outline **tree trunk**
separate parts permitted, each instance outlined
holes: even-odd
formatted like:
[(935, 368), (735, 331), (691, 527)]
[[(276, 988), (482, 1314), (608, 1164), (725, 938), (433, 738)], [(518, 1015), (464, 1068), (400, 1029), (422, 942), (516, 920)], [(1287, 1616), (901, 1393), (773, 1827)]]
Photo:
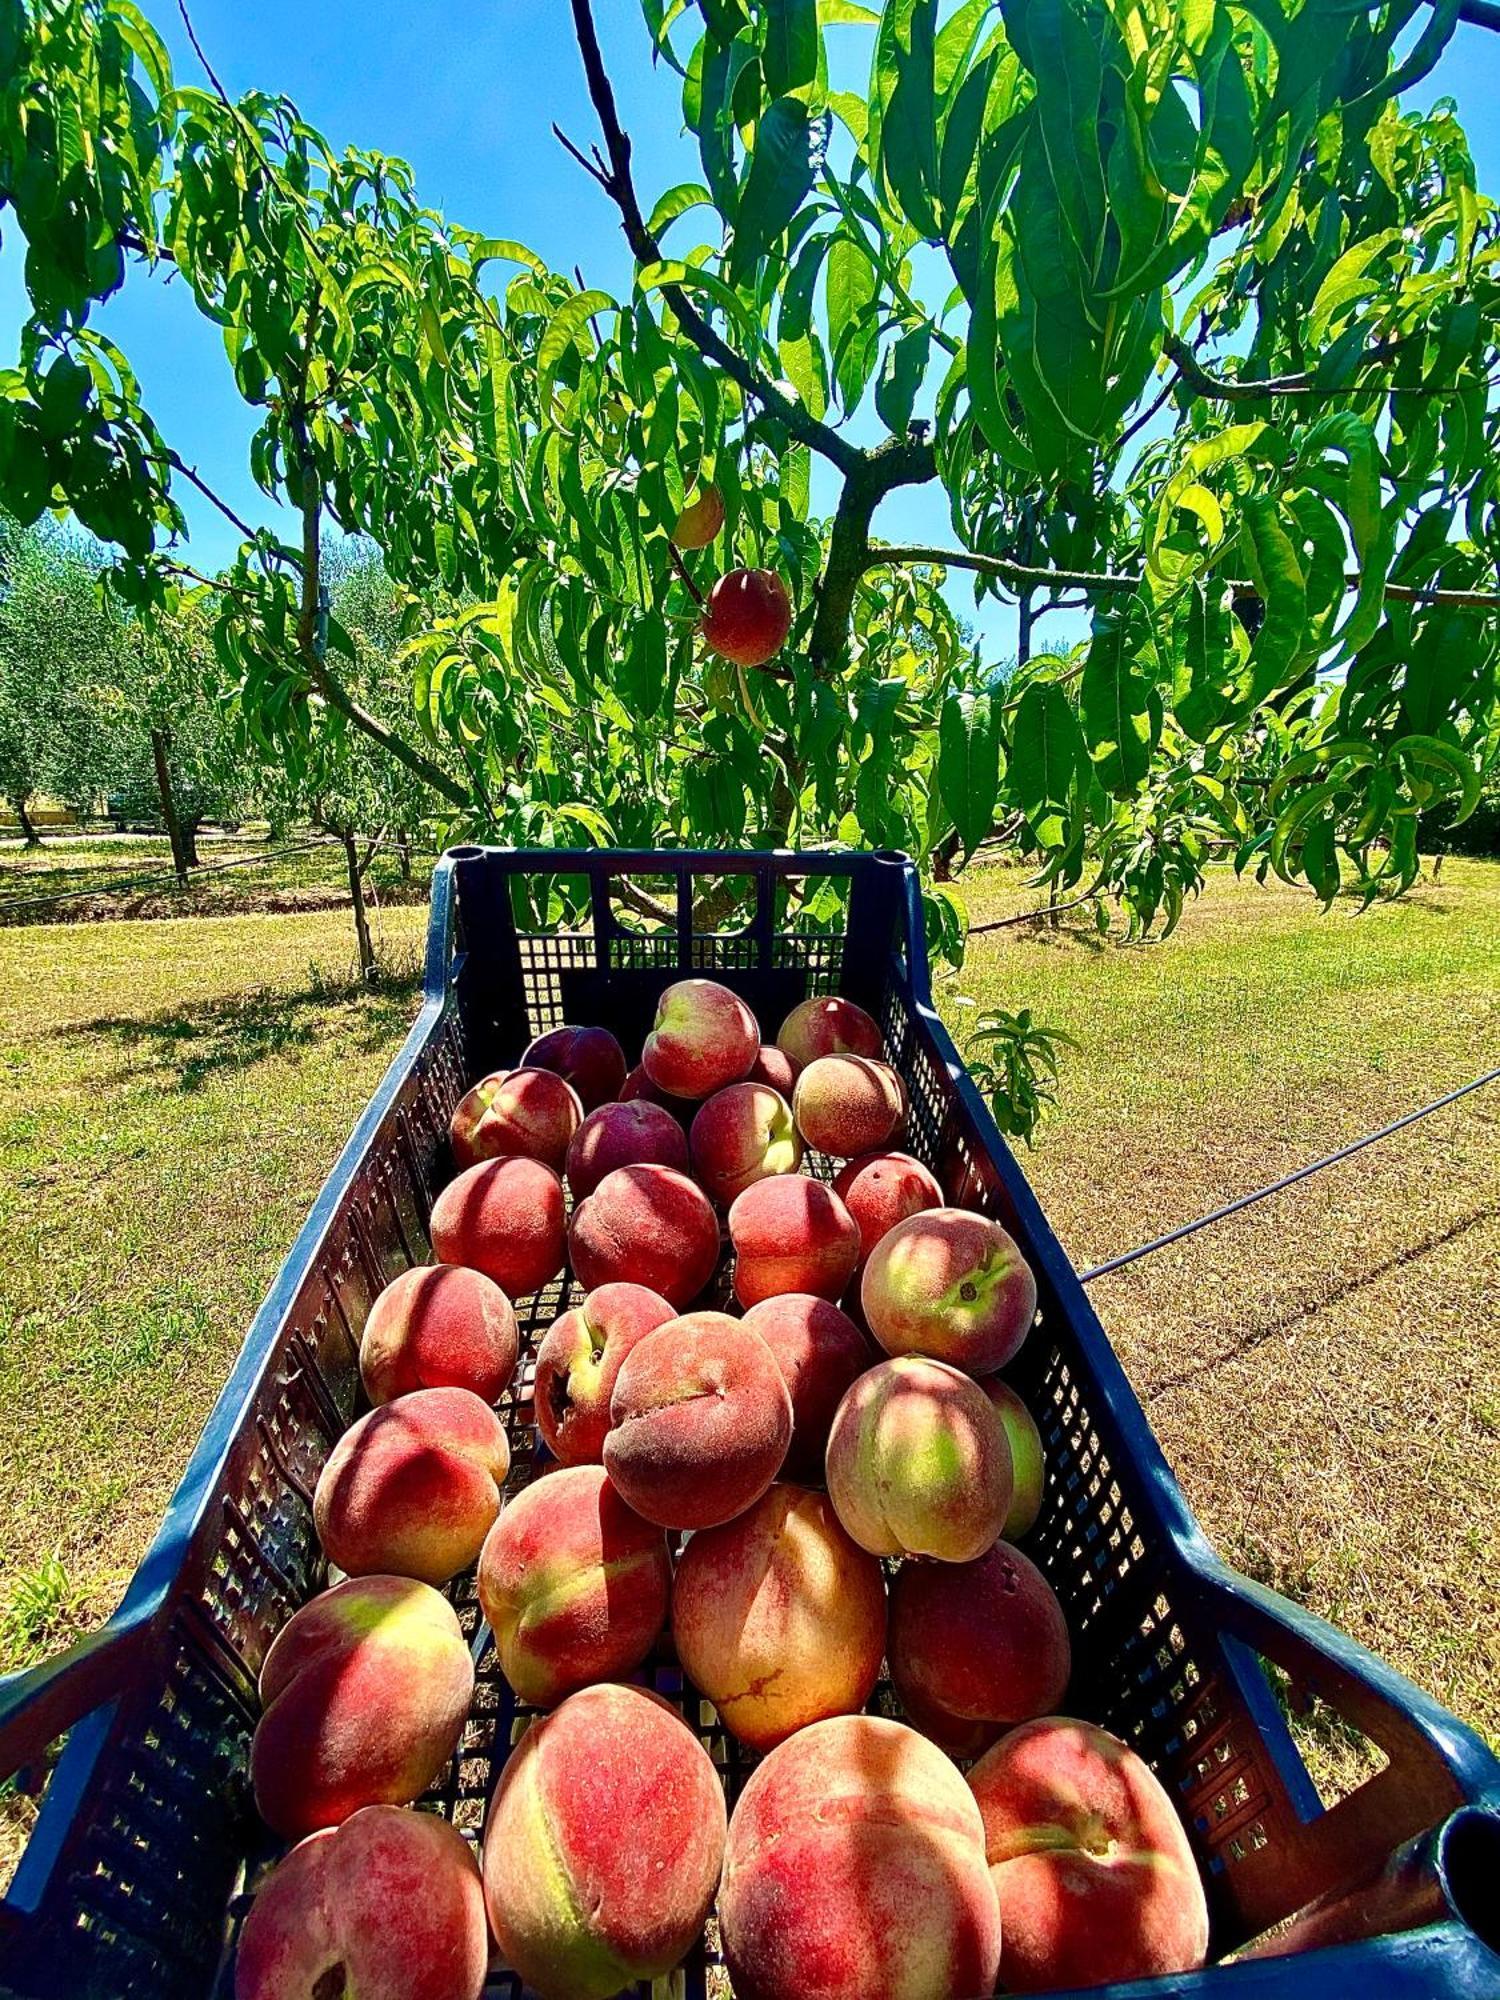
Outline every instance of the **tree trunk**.
[(185, 843), (181, 824), (178, 817), (172, 786), (168, 755), (170, 736), (166, 729), (152, 728), (150, 734), (156, 779), (179, 886), (185, 889), (188, 884), (188, 870), (196, 858)]
[(26, 795), (14, 794), (11, 801), (17, 816), (18, 823), (26, 848), (33, 848), (42, 846), (41, 838), (29, 815)]
[(344, 850), (356, 932), (361, 977), (367, 982), (372, 981), (376, 970), (375, 957), (368, 922), (363, 888), (362, 871), (355, 838), (352, 833), (342, 832), (338, 836)]
[(194, 819), (179, 820), (179, 824), (185, 859), (189, 867), (198, 867), (200, 860), (196, 839), (199, 823)]
[(395, 848), (403, 881), (409, 883), (412, 878), (412, 836), (408, 830), (400, 830), (395, 837)]

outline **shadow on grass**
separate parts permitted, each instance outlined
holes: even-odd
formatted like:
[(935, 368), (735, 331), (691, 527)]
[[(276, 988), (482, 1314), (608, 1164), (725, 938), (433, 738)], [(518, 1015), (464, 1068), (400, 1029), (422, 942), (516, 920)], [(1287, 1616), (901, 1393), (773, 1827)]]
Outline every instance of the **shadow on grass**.
[(140, 1016), (102, 1016), (61, 1029), (63, 1036), (84, 1043), (112, 1044), (130, 1056), (124, 1074), (175, 1072), (173, 1087), (184, 1093), (194, 1092), (219, 1073), (243, 1071), (269, 1058), (313, 1045), (332, 1030), (329, 1015), (333, 1008), (354, 1008), (356, 1020), (338, 1024), (339, 1043), (352, 1052), (368, 1053), (389, 1044), (412, 1021), (421, 982), (418, 972), (402, 968), (383, 974), (370, 986), (354, 978), (332, 980), (314, 973), (302, 989), (263, 987)]

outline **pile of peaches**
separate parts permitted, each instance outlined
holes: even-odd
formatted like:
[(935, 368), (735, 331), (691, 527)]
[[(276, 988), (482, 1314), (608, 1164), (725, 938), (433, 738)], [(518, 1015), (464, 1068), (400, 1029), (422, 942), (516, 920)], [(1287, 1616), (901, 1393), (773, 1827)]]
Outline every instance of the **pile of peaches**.
[[(465, 1095), (451, 1121), (457, 1171), (430, 1216), (434, 1262), (400, 1276), (371, 1307), (359, 1358), (371, 1408), (337, 1442), (316, 1485), (313, 1516), (335, 1582), (288, 1621), (266, 1656), (250, 1769), (260, 1814), (292, 1848), (261, 1882), (238, 1941), (236, 2000), (475, 2000), (496, 1963), (548, 2000), (599, 2000), (678, 1967), (712, 1917), (741, 2000), (948, 2000), (1170, 1974), (1202, 1964), (1208, 1943), (1204, 1893), (1172, 1802), (1140, 1757), (1104, 1730), (1060, 1714), (1071, 1671), (1068, 1624), (1046, 1577), (1019, 1547), (1041, 1508), (1045, 1458), (1036, 1422), (998, 1372), (1017, 1354), (1036, 1317), (1035, 1279), (1014, 1240), (989, 1217), (948, 1205), (934, 1175), (899, 1146), (909, 1106), (873, 1019), (846, 999), (821, 997), (795, 1007), (769, 1046), (746, 1004), (721, 984), (690, 978), (666, 990), (636, 1069), (605, 1029), (557, 1029)], [(479, 1860), (444, 1818), (411, 1808), (456, 1753), (474, 1693), (472, 1654), (443, 1587), (477, 1564), (477, 1594), (510, 1688), (538, 1712), (500, 1770)], [(580, 1298), (539, 1341), (531, 1401), (545, 1469), (507, 1499), (508, 1434), (497, 1412), (521, 1360), (515, 1308), (568, 1268)], [(711, 1756), (674, 1708), (634, 1679), (668, 1636), (687, 1681), (757, 1762), (730, 1817)], [(702, 1308), (728, 1236), (736, 1312)], [(868, 1712), (884, 1667), (905, 1720)], [(844, 1163), (832, 1184), (801, 1171), (809, 1154)]]

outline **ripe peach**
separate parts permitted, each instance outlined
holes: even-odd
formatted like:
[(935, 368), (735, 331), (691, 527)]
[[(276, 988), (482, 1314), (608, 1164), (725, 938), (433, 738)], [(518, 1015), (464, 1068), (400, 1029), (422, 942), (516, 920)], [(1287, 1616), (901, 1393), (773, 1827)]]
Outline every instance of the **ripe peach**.
[(234, 2000), (324, 2000), (324, 1996), (359, 1995), (361, 2000), (480, 2000), (489, 1961), (489, 1935), (479, 1869), (467, 1841), (439, 1815), (377, 1804), (361, 1808), (338, 1826), (314, 1833), (291, 1849), (262, 1880), (237, 1942)]
[(679, 1096), (660, 1089), (652, 1082), (643, 1065), (637, 1064), (628, 1074), (620, 1093), (621, 1101), (645, 1101), (668, 1111), (686, 1133), (699, 1106), (698, 1100)]
[(426, 1790), (454, 1754), (473, 1694), (473, 1664), (455, 1612), (445, 1598), (425, 1583), (400, 1576), (348, 1578), (306, 1604), (280, 1629), (266, 1656), (259, 1681), (263, 1711), (251, 1743), (250, 1770), (257, 1809), (270, 1828), (287, 1840), (338, 1824), (363, 1805), (411, 1803)]
[(717, 1265), (720, 1243), (719, 1224), (706, 1194), (684, 1174), (666, 1166), (647, 1164), (614, 1169), (574, 1211), (569, 1231), (569, 1247), (575, 1278), (589, 1290), (617, 1280), (642, 1285), (659, 1293), (675, 1307), (685, 1306), (705, 1288)]
[(727, 987), (708, 979), (693, 978), (669, 984), (660, 997), (652, 1029), (643, 1046), (642, 1065), (653, 1085), (671, 1095), (700, 1100), (745, 1076), (755, 1060), (760, 1046), (759, 1030), (749, 1007)]
[(761, 1084), (743, 1082), (725, 1087), (705, 1101), (693, 1121), (689, 1142), (694, 1173), (712, 1199), (727, 1206), (745, 1188), (771, 1176), (796, 1172), (803, 1151), (787, 1101), (775, 1090)]
[(584, 1465), (543, 1474), (507, 1504), (480, 1552), (477, 1592), (506, 1677), (521, 1700), (546, 1707), (587, 1683), (629, 1674), (644, 1660), (666, 1622), (671, 1571), (665, 1534), (633, 1513), (598, 1466)]
[(871, 1366), (875, 1358), (862, 1332), (840, 1308), (824, 1298), (805, 1293), (785, 1293), (765, 1299), (744, 1314), (742, 1324), (758, 1333), (770, 1348), (792, 1398), (793, 1438), (782, 1470), (787, 1478), (822, 1484), (825, 1449), (834, 1414), (850, 1385)]
[(725, 1522), (749, 1506), (771, 1485), (785, 1458), (792, 1427), (791, 1399), (771, 1351), (760, 1337), (724, 1313), (691, 1312), (647, 1334), (625, 1358), (611, 1400), (611, 1426), (603, 1447), (604, 1465), (626, 1502), (645, 1518), (673, 1529), (701, 1529)]
[(1002, 1534), (1004, 1539), (1012, 1543), (1029, 1532), (1040, 1513), (1044, 1484), (1045, 1458), (1041, 1435), (1033, 1416), (1017, 1392), (998, 1377), (989, 1377), (979, 1384), (998, 1411), (1005, 1428), (1013, 1467), (1013, 1488), (1011, 1506)]
[(600, 1027), (563, 1026), (536, 1037), (521, 1057), (522, 1066), (540, 1068), (556, 1072), (574, 1088), (585, 1113), (618, 1096), (625, 1078), (627, 1065), (620, 1044), (610, 1032)]
[(708, 546), (717, 536), (724, 523), (725, 511), (722, 495), (717, 485), (710, 484), (698, 490), (678, 515), (670, 540), (681, 551), (694, 551)]
[(779, 652), (788, 635), (792, 620), (792, 605), (782, 578), (770, 569), (741, 569), (722, 575), (711, 588), (701, 623), (702, 635), (712, 651), (742, 667), (762, 666)]
[(943, 2000), (992, 1992), (1001, 1951), (1001, 1915), (984, 1857), (983, 1821), (958, 1771), (933, 1745), (899, 1723), (874, 1716), (848, 1716), (817, 1722), (777, 1747), (753, 1772), (737, 1804), (726, 1845), (719, 1912), (726, 1962), (739, 2000), (865, 2000), (874, 1993), (906, 2000)]
[(861, 1264), (866, 1262), (879, 1241), (898, 1223), (922, 1211), (943, 1207), (943, 1189), (928, 1168), (912, 1156), (899, 1152), (865, 1154), (846, 1163), (832, 1183), (854, 1218), (860, 1232)]
[(537, 1351), (533, 1396), (536, 1424), (553, 1455), (565, 1465), (600, 1464), (615, 1379), (627, 1353), (647, 1333), (675, 1317), (675, 1308), (659, 1294), (637, 1284), (611, 1283), (589, 1292), (580, 1305), (561, 1315), (548, 1330)]
[(971, 1562), (995, 1544), (1009, 1509), (1013, 1477), (1001, 1419), (975, 1382), (948, 1365), (916, 1356), (884, 1362), (860, 1377), (845, 1396), (833, 1420), (826, 1455), (827, 1488), (843, 1525), (860, 1545), (876, 1555), (927, 1555), (949, 1564)]
[(562, 1183), (552, 1168), (531, 1159), (512, 1157), (483, 1162), (460, 1173), (441, 1191), (431, 1211), (430, 1232), (434, 1256), (440, 1263), (469, 1266), (487, 1274), (513, 1301), (540, 1289), (559, 1274), (564, 1267), (566, 1214)]
[(467, 1388), (488, 1404), (496, 1404), (513, 1377), (519, 1353), (518, 1325), (509, 1299), (496, 1283), (479, 1271), (451, 1265), (421, 1265), (403, 1273), (382, 1291), (371, 1306), (360, 1341), (360, 1372), (366, 1392), (373, 1404), (383, 1404), (416, 1389), (443, 1387)]
[(914, 1215), (890, 1230), (872, 1251), (861, 1282), (861, 1304), (871, 1332), (888, 1354), (922, 1353), (952, 1363), (978, 1376), (992, 1373), (1015, 1356), (1034, 1321), (1037, 1297), (1034, 1275), (1015, 1242), (999, 1223), (965, 1209), (939, 1208)]
[(796, 1070), (789, 1057), (776, 1044), (762, 1044), (752, 1067), (744, 1080), (767, 1085), (778, 1092), (789, 1104), (795, 1086)]
[(797, 1126), (808, 1146), (843, 1160), (876, 1151), (888, 1145), (899, 1133), (905, 1121), (907, 1102), (905, 1089), (897, 1073), (884, 1063), (858, 1056), (840, 1055), (815, 1058), (799, 1075), (792, 1103)]
[(724, 1796), (708, 1753), (672, 1709), (639, 1688), (605, 1684), (578, 1692), (528, 1731), (505, 1764), (490, 1811), (483, 1844), (483, 1880), (491, 1924), (505, 1959), (544, 2000), (605, 2000), (628, 1985), (663, 1977), (679, 1963), (702, 1930), (719, 1881), (725, 1836)]
[(862, 1008), (841, 996), (823, 995), (809, 998), (790, 1010), (777, 1035), (777, 1045), (798, 1073), (815, 1059), (830, 1055), (847, 1054), (876, 1059), (882, 1055), (882, 1036), (876, 1021)]
[(538, 1067), (495, 1072), (473, 1087), (457, 1105), (449, 1129), (455, 1163), (462, 1169), (485, 1159), (518, 1156), (539, 1160), (560, 1172), (571, 1140), (583, 1120), (582, 1104), (570, 1085), (553, 1071)]
[(728, 1226), (735, 1253), (734, 1294), (745, 1307), (782, 1292), (810, 1292), (836, 1301), (849, 1284), (858, 1261), (858, 1230), (842, 1201), (828, 1186), (805, 1175), (777, 1175), (751, 1186), (736, 1198), (729, 1211)]
[(658, 1163), (686, 1173), (689, 1163), (688, 1145), (680, 1125), (666, 1108), (643, 1099), (603, 1104), (586, 1117), (567, 1148), (566, 1177), (575, 1202), (580, 1202), (594, 1191), (607, 1174), (622, 1166)]
[(497, 1514), (510, 1457), (505, 1429), (489, 1405), (462, 1387), (417, 1390), (367, 1413), (341, 1437), (324, 1465), (314, 1493), (314, 1521), (325, 1555), (345, 1573), (409, 1575), (433, 1585), (442, 1585), (473, 1562)]
[(750, 1748), (767, 1750), (810, 1722), (863, 1708), (878, 1678), (886, 1637), (885, 1585), (879, 1561), (855, 1545), (839, 1524), (826, 1495), (799, 1486), (775, 1484), (746, 1512), (724, 1525), (692, 1535), (679, 1561), (672, 1594), (672, 1629), (678, 1657), (689, 1678), (716, 1706), (727, 1728)]
[(1209, 1932), (1205, 1895), (1186, 1835), (1166, 1791), (1140, 1757), (1113, 1735), (1086, 1722), (1055, 1716), (1032, 1721), (1008, 1733), (969, 1773), (969, 1783), (982, 1814), (990, 1872), (1005, 1911), (1000, 1973), (1005, 1990), (1021, 1993), (1159, 1978), (1198, 1969), (1206, 1960)]
[(932, 1714), (937, 1741), (944, 1742), (943, 1717), (965, 1724), (1012, 1725), (1057, 1708), (1071, 1671), (1070, 1639), (1063, 1609), (1044, 1575), (1019, 1551), (1001, 1541), (972, 1563), (905, 1564), (898, 1573), (892, 1592), (890, 1646), (891, 1681), (904, 1703), (911, 1694), (918, 1709)]

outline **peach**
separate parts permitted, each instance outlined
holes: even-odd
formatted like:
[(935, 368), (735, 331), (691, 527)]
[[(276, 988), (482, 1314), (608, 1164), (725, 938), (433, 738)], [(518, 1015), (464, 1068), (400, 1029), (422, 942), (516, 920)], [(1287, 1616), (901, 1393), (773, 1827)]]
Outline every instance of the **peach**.
[(876, 1021), (862, 1008), (840, 996), (827, 995), (811, 997), (790, 1010), (777, 1035), (777, 1045), (797, 1073), (816, 1059), (830, 1055), (849, 1054), (873, 1059), (882, 1055), (882, 1036)]
[(990, 1872), (1005, 1911), (1000, 1973), (1005, 1990), (1023, 1993), (1159, 1978), (1198, 1969), (1206, 1960), (1209, 1934), (1206, 1898), (1189, 1843), (1169, 1796), (1144, 1761), (1115, 1736), (1084, 1721), (1048, 1716), (1011, 1731), (968, 1774), (983, 1819)]
[(642, 1066), (657, 1089), (682, 1097), (700, 1100), (744, 1077), (757, 1057), (761, 1038), (753, 1015), (744, 1002), (728, 988), (709, 979), (695, 978), (672, 983), (660, 996), (652, 1030), (643, 1045)]
[(859, 1232), (843, 1203), (830, 1187), (805, 1175), (777, 1175), (752, 1186), (737, 1197), (729, 1210), (728, 1227), (735, 1253), (734, 1292), (740, 1303), (747, 1307), (781, 1293), (806, 1291), (835, 1301), (847, 1288), (857, 1264)]
[(795, 1086), (796, 1070), (788, 1056), (774, 1044), (762, 1044), (753, 1065), (744, 1080), (768, 1085), (789, 1102)]
[(771, 1351), (760, 1337), (726, 1314), (709, 1311), (688, 1314), (648, 1333), (625, 1357), (611, 1399), (611, 1427), (603, 1446), (604, 1466), (627, 1503), (645, 1518), (668, 1528), (695, 1529), (717, 1526), (745, 1510), (771, 1485), (785, 1458), (793, 1425), (791, 1399)]
[(689, 1139), (694, 1174), (714, 1201), (727, 1206), (743, 1189), (771, 1176), (795, 1172), (801, 1162), (802, 1148), (787, 1101), (775, 1090), (762, 1084), (743, 1082), (725, 1087), (706, 1100), (693, 1120)]
[(471, 1089), (456, 1107), (449, 1129), (455, 1162), (460, 1169), (486, 1159), (517, 1156), (536, 1159), (560, 1171), (572, 1138), (584, 1118), (583, 1108), (577, 1094), (561, 1076), (540, 1066), (493, 1073)]
[(552, 1454), (565, 1465), (600, 1463), (615, 1380), (626, 1354), (647, 1333), (675, 1317), (675, 1308), (660, 1295), (641, 1285), (612, 1282), (589, 1292), (580, 1305), (561, 1315), (548, 1330), (537, 1351), (533, 1395), (536, 1424)]
[(483, 1880), (491, 1924), (505, 1960), (543, 2000), (605, 2000), (627, 1986), (666, 1976), (693, 1946), (709, 1913), (721, 1872), (726, 1816), (721, 1785), (706, 1751), (675, 1712), (658, 1698), (638, 1688), (603, 1684), (575, 1694), (525, 1734), (505, 1765), (490, 1809), (483, 1845)]
[(566, 1157), (566, 1178), (575, 1202), (585, 1200), (609, 1173), (620, 1167), (642, 1164), (661, 1164), (686, 1173), (689, 1163), (688, 1145), (680, 1125), (667, 1109), (644, 1099), (602, 1104), (585, 1118), (569, 1145)]
[(642, 1065), (637, 1064), (628, 1074), (620, 1094), (621, 1102), (645, 1101), (668, 1111), (686, 1133), (699, 1106), (697, 1100), (678, 1096), (658, 1088), (651, 1080)]
[(842, 1528), (826, 1495), (800, 1486), (774, 1484), (751, 1508), (726, 1524), (692, 1535), (679, 1561), (672, 1591), (672, 1631), (678, 1657), (689, 1679), (714, 1703), (727, 1729), (754, 1750), (768, 1750), (805, 1725), (832, 1715), (857, 1712), (870, 1697), (878, 1677), (886, 1639), (885, 1585), (879, 1561), (855, 1545)]
[(518, 1328), (511, 1302), (496, 1283), (479, 1271), (452, 1265), (420, 1265), (401, 1274), (379, 1294), (369, 1311), (361, 1338), (359, 1361), (362, 1382), (372, 1403), (380, 1405), (419, 1388), (456, 1387), (470, 1390), (488, 1404), (497, 1402), (513, 1378), (519, 1354)]
[(363, 1805), (409, 1805), (437, 1778), (457, 1747), (473, 1693), (474, 1667), (453, 1607), (430, 1585), (402, 1576), (348, 1578), (304, 1605), (276, 1635), (261, 1669), (260, 1694), (263, 1710), (251, 1743), (250, 1771), (257, 1809), (274, 1832), (289, 1840), (341, 1822)]
[(566, 1208), (561, 1179), (548, 1165), (521, 1156), (483, 1162), (458, 1174), (440, 1193), (431, 1212), (430, 1233), (434, 1256), (441, 1263), (468, 1266), (488, 1275), (513, 1301), (540, 1289), (561, 1273), (565, 1259)]
[(1013, 1477), (1001, 1418), (975, 1382), (948, 1365), (918, 1356), (884, 1362), (860, 1377), (845, 1395), (833, 1420), (826, 1455), (827, 1489), (844, 1527), (862, 1547), (877, 1555), (926, 1555), (950, 1564), (971, 1562), (995, 1544), (1009, 1509)]
[(433, 1585), (442, 1585), (473, 1562), (497, 1514), (510, 1456), (506, 1430), (491, 1408), (470, 1390), (446, 1387), (417, 1390), (369, 1412), (340, 1437), (322, 1470), (314, 1494), (314, 1522), (329, 1561), (352, 1576), (379, 1573), (411, 1576)]
[(666, 1535), (631, 1511), (599, 1466), (586, 1465), (545, 1473), (507, 1504), (486, 1541), (479, 1560), (478, 1594), (505, 1676), (521, 1701), (548, 1707), (585, 1684), (629, 1674), (645, 1659), (666, 1622), (671, 1574)]
[(852, 1715), (817, 1722), (780, 1745), (753, 1771), (736, 1807), (726, 1842), (719, 1914), (726, 1961), (738, 2000), (864, 2000), (876, 1993), (902, 2000), (945, 2000), (992, 1992), (1001, 1951), (1001, 1911), (984, 1857), (983, 1820), (959, 1772), (933, 1745), (896, 1721)]
[(936, 1740), (944, 1741), (943, 1717), (963, 1725), (981, 1723), (1010, 1726), (1057, 1708), (1072, 1670), (1068, 1625), (1058, 1598), (1041, 1572), (1023, 1553), (1001, 1541), (972, 1563), (903, 1565), (892, 1587), (890, 1650), (891, 1678), (897, 1694), (931, 1716)]
[(346, 1994), (365, 2000), (480, 2000), (488, 1969), (489, 1935), (479, 1868), (469, 1845), (451, 1824), (437, 1815), (377, 1804), (360, 1808), (340, 1825), (314, 1833), (293, 1848), (262, 1880), (237, 1942), (234, 1979), (235, 2000), (334, 2000)]
[(761, 1301), (744, 1314), (742, 1324), (760, 1335), (770, 1348), (792, 1398), (793, 1433), (783, 1471), (788, 1478), (821, 1484), (825, 1449), (834, 1414), (848, 1388), (875, 1360), (864, 1334), (837, 1305), (810, 1293), (784, 1293)]
[(720, 1250), (719, 1224), (706, 1194), (684, 1174), (664, 1165), (645, 1164), (614, 1169), (574, 1211), (569, 1231), (569, 1249), (576, 1281), (591, 1290), (609, 1282), (629, 1282), (653, 1289), (679, 1309), (698, 1296), (714, 1274)]
[(785, 641), (792, 623), (792, 605), (785, 583), (775, 571), (761, 568), (738, 568), (719, 577), (710, 590), (699, 628), (711, 650), (741, 667), (761, 666), (775, 656)]
[(1000, 1415), (1010, 1449), (1013, 1472), (1012, 1504), (1002, 1532), (1004, 1540), (1013, 1542), (1031, 1531), (1041, 1510), (1046, 1458), (1039, 1429), (1029, 1409), (1016, 1391), (999, 1377), (988, 1377), (980, 1385)]
[(1014, 1240), (998, 1222), (964, 1209), (940, 1208), (921, 1212), (896, 1225), (876, 1245), (865, 1267), (860, 1294), (865, 1319), (878, 1343), (890, 1354), (920, 1353), (952, 1363), (977, 1376), (992, 1373), (1015, 1356), (1036, 1317), (1037, 1290), (1033, 1273)]
[(863, 1266), (880, 1240), (900, 1222), (919, 1212), (943, 1207), (943, 1189), (928, 1168), (912, 1156), (900, 1152), (870, 1153), (848, 1161), (832, 1183), (854, 1218), (860, 1233), (860, 1259)]
[(678, 515), (670, 539), (679, 550), (690, 551), (706, 547), (715, 539), (725, 521), (725, 508), (720, 488), (711, 484), (696, 491)]
[(573, 1087), (585, 1113), (618, 1096), (625, 1079), (627, 1066), (624, 1054), (616, 1037), (601, 1027), (564, 1026), (536, 1037), (522, 1055), (522, 1066), (554, 1071)]
[(882, 1149), (898, 1135), (905, 1121), (907, 1106), (905, 1087), (891, 1066), (860, 1056), (836, 1055), (817, 1058), (800, 1072), (792, 1101), (796, 1123), (807, 1145), (832, 1157), (847, 1159)]

